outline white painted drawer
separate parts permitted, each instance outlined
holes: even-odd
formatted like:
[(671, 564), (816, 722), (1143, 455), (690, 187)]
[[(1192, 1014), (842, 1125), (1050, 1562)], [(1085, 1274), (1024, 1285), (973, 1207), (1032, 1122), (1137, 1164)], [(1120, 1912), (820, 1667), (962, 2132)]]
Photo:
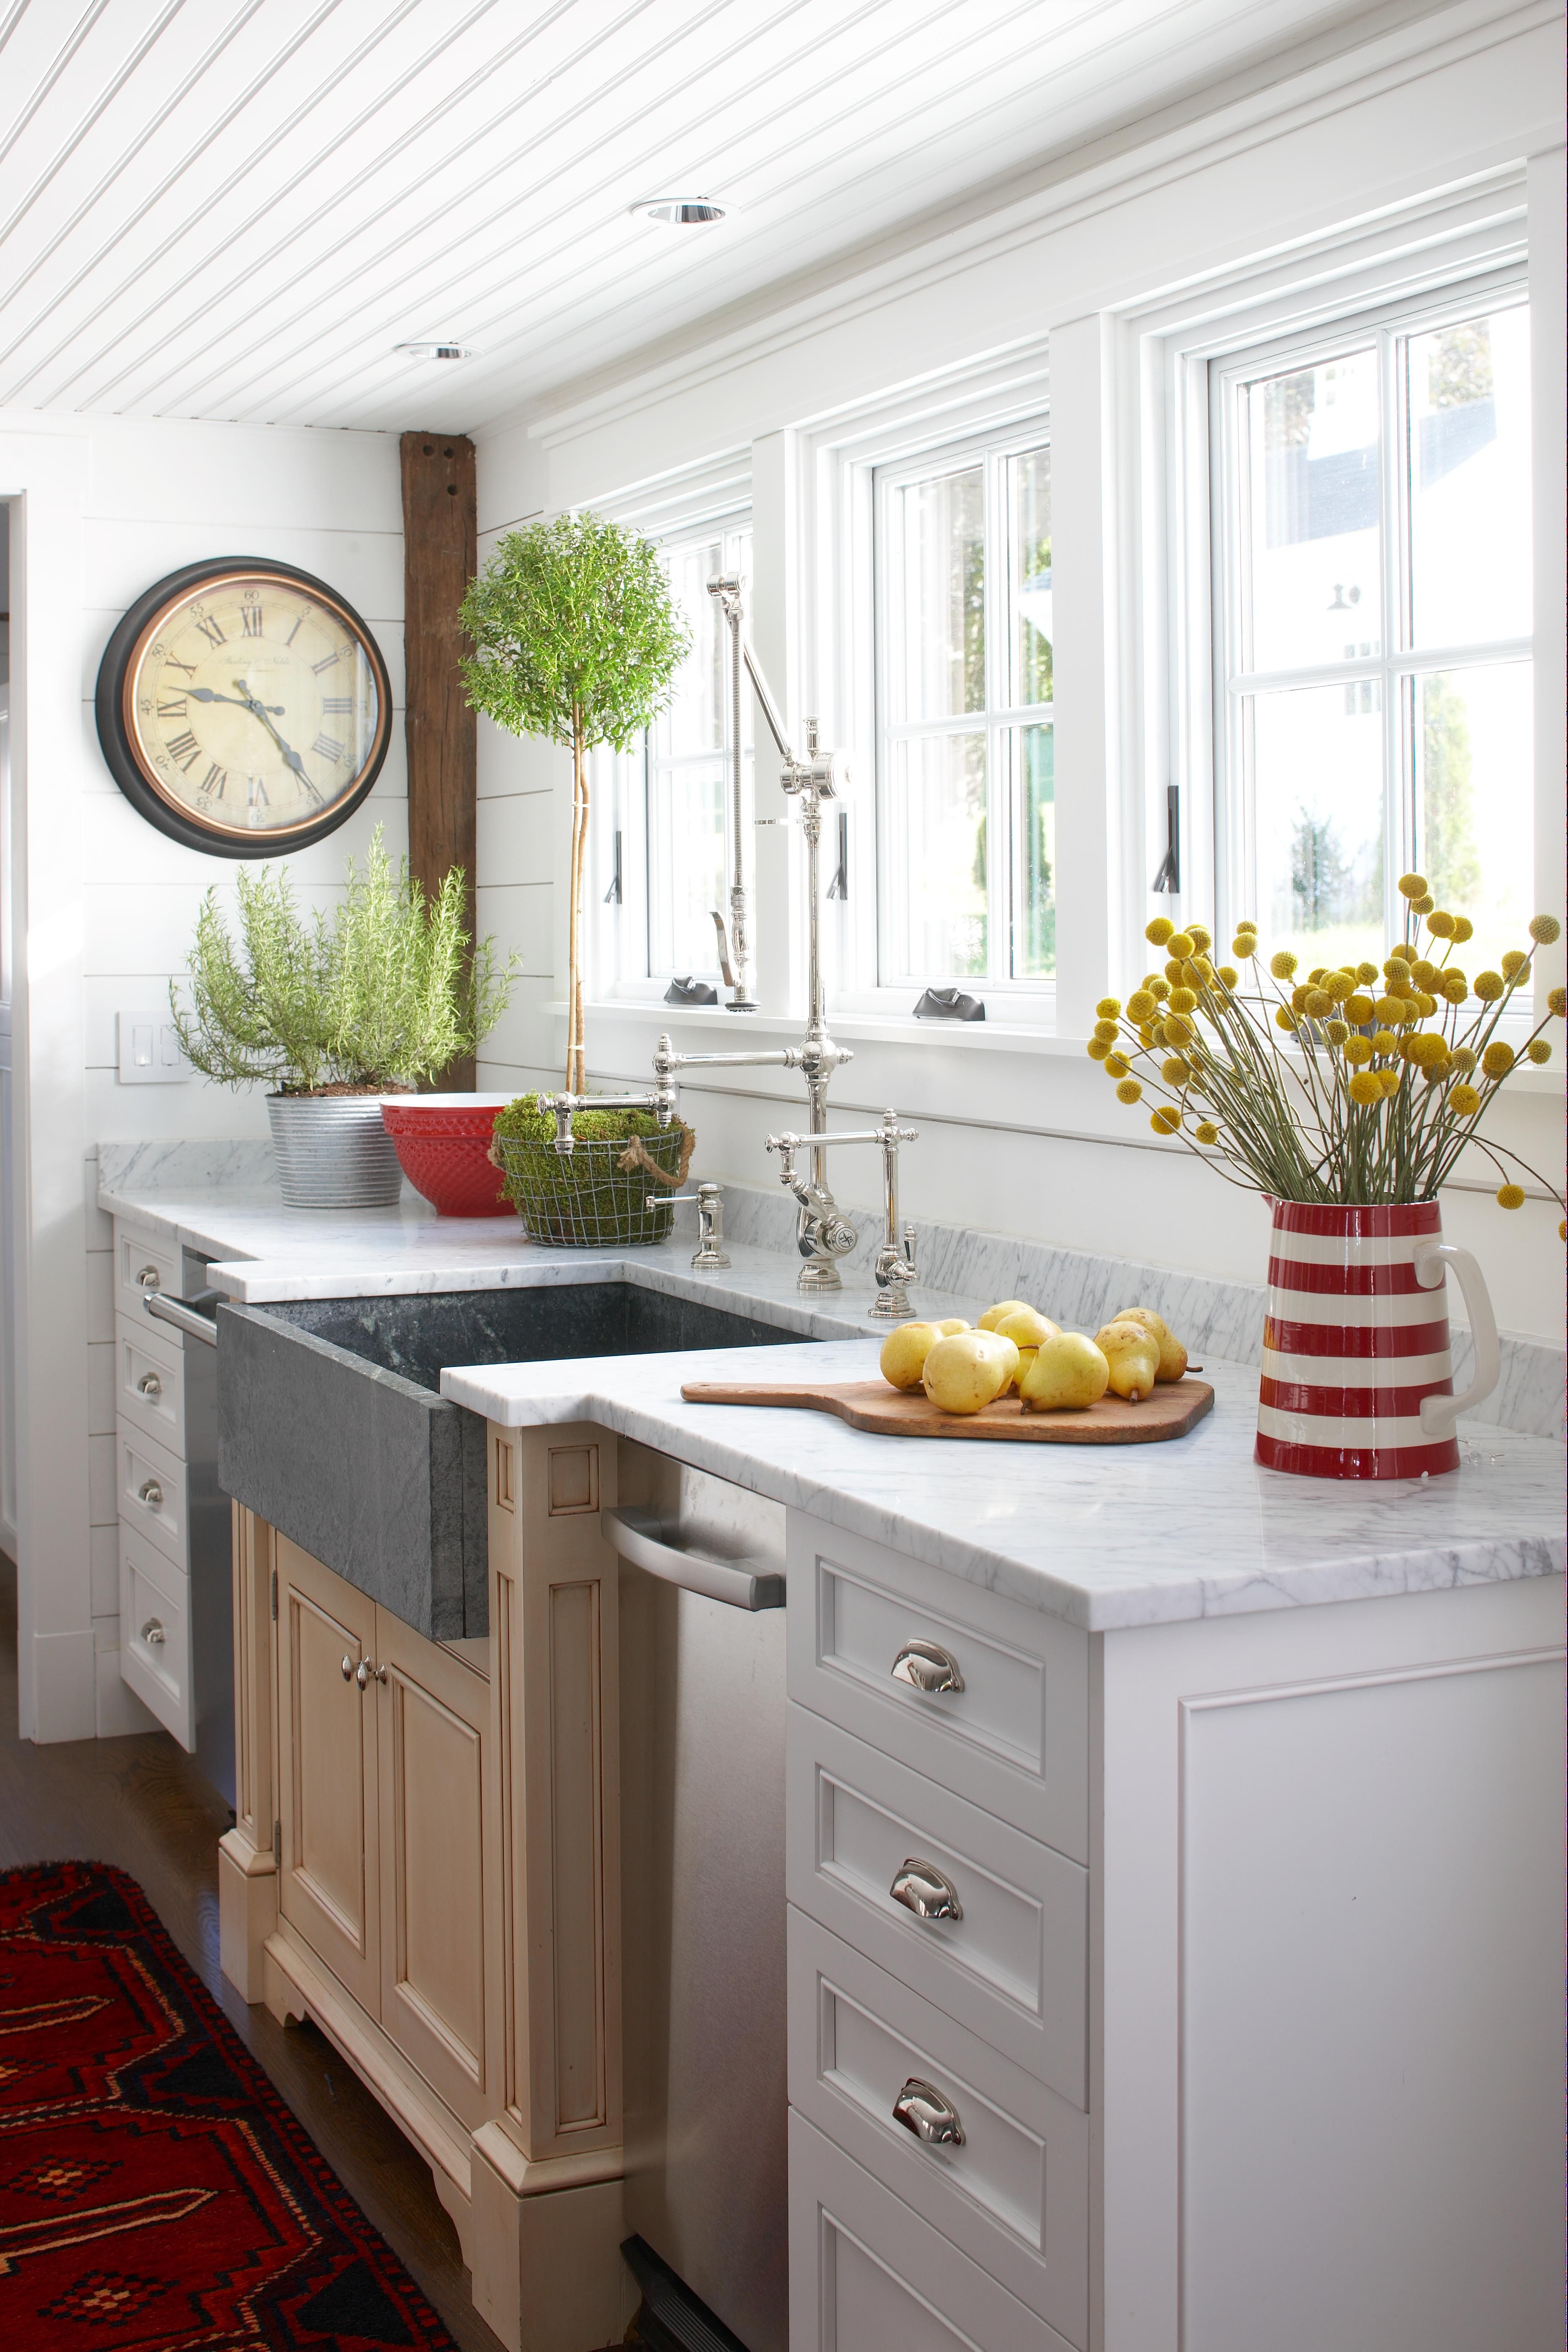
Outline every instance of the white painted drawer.
[(189, 1580), (142, 1536), (137, 1528), (122, 1521), (120, 1528), (120, 1669), (121, 1677), (185, 1748), (195, 1749)]
[[(1081, 1863), (1088, 1861), (1089, 1637), (1079, 1629), (943, 1575), (925, 1564), (791, 1513), (789, 1556), (789, 1694), (858, 1736)], [(894, 1675), (895, 1665), (912, 1641), (933, 1646), (951, 1662), (962, 1688), (927, 1691)]]
[(181, 1294), (183, 1256), (178, 1242), (151, 1235), (117, 1219), (115, 1223), (115, 1305), (117, 1313), (142, 1319), (142, 1299), (148, 1290), (157, 1288), (177, 1298)]
[[(792, 1906), (788, 1912), (789, 2095), (792, 2105), (1023, 2302), (1080, 2346), (1087, 2341), (1089, 2117)], [(963, 2138), (950, 2145), (923, 2142), (895, 2118), (894, 2105), (911, 2081), (933, 2086), (953, 2108)]]
[(167, 1327), (156, 1327), (145, 1318), (121, 1314), (116, 1317), (116, 1415), (184, 1459), (184, 1349), (176, 1338), (164, 1336)]
[[(1086, 2105), (1087, 1870), (792, 1703), (787, 1711), (786, 1892), (790, 1900), (1079, 2106)], [(955, 1919), (920, 1917), (892, 1897), (892, 1884), (912, 1861), (935, 1866), (956, 1893), (963, 1915)]]
[(1068, 2339), (1044, 2322), (810, 2125), (795, 2111), (790, 2116), (790, 2352), (1073, 2352)]
[(122, 1422), (116, 1432), (118, 1515), (163, 1551), (182, 1572), (188, 1567), (184, 1464), (163, 1445)]

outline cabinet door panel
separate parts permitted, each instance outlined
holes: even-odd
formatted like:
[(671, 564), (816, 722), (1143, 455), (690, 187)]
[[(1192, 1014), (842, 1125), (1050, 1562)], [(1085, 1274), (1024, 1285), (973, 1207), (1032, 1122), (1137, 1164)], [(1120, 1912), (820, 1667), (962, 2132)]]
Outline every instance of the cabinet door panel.
[(380, 2014), (384, 2028), (452, 2110), (472, 2127), (486, 2116), (485, 1854), (485, 1742), (489, 1736), (489, 1679), (378, 1609), (377, 1663), (382, 1671), (379, 1745), (383, 1919)]
[(379, 1922), (377, 1877), (376, 1685), (343, 1676), (342, 1661), (374, 1659), (375, 1605), (284, 1538), (278, 1536), (278, 1675), (279, 1732), (279, 1807), (282, 1838), (279, 1909), (341, 1981), (374, 2016), (378, 2009)]

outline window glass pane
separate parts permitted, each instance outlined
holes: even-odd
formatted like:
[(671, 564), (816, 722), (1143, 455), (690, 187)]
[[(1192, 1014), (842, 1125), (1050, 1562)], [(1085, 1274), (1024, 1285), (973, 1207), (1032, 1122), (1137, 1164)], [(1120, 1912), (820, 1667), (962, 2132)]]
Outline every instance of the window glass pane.
[(665, 748), (683, 754), (722, 750), (724, 741), (723, 627), (717, 599), (707, 593), (707, 582), (722, 571), (721, 544), (716, 541), (673, 549), (666, 558), (671, 588), (691, 634), (691, 646), (676, 677), (672, 698), (660, 726)]
[(1056, 962), (1054, 736), (1050, 724), (1037, 724), (1011, 730), (1010, 756), (1018, 825), (1017, 909), (1013, 949), (1013, 977), (1021, 979), (1054, 976)]
[(985, 698), (984, 490), (983, 469), (976, 467), (900, 487), (893, 494), (892, 560), (897, 572), (892, 601), (900, 621), (889, 652), (889, 671), (895, 719), (915, 721), (983, 710)]
[(1412, 625), (1416, 646), (1454, 646), (1529, 635), (1531, 625), (1529, 312), (1521, 306), (1411, 338), (1406, 349), (1408, 381)]
[(1242, 667), (1258, 671), (1279, 670), (1378, 654), (1381, 645), (1378, 363), (1373, 348), (1256, 382), (1245, 388), (1244, 402), (1249, 496), (1248, 572)]
[(1053, 624), (1049, 451), (1044, 448), (1025, 453), (1007, 460), (1012, 621), (1012, 677), (1010, 694), (1015, 708), (1052, 700)]
[(1533, 827), (1531, 668), (1526, 662), (1452, 672), (1426, 673), (1414, 680), (1415, 745), (1420, 865), (1441, 908), (1470, 917), (1476, 934), (1455, 956), (1471, 977), (1511, 949), (1530, 950), (1527, 930), (1532, 902)]
[(1384, 951), (1383, 727), (1375, 687), (1364, 709), (1357, 688), (1334, 686), (1264, 694), (1250, 698), (1248, 714), (1260, 903), (1255, 910), (1268, 951), (1289, 946), (1305, 968), (1384, 958)]
[(890, 865), (888, 898), (895, 960), (904, 974), (932, 981), (983, 975), (987, 968), (987, 868), (984, 737), (977, 731), (906, 739), (891, 746), (890, 787), (886, 826)]
[(648, 791), (649, 970), (655, 976), (711, 972), (717, 966), (712, 909), (729, 910), (725, 826), (725, 774), (722, 758), (713, 761), (650, 763)]

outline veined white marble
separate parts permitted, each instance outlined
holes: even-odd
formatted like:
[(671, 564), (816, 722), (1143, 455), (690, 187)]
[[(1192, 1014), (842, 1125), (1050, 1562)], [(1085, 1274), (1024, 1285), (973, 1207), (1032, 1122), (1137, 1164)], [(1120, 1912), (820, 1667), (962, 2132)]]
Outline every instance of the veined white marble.
[[(694, 1211), (677, 1211), (677, 1239), (653, 1248), (598, 1253), (542, 1247), (524, 1241), (515, 1218), (439, 1220), (409, 1187), (395, 1209), (299, 1212), (284, 1208), (271, 1174), (269, 1142), (100, 1143), (99, 1204), (215, 1258), (214, 1283), (247, 1302), (464, 1288), (626, 1277), (668, 1288), (688, 1278), (691, 1296), (717, 1297), (730, 1276), (689, 1275)], [(1094, 1330), (1118, 1307), (1137, 1302), (1162, 1313), (1195, 1357), (1259, 1366), (1266, 1287), (1104, 1257), (1026, 1240), (936, 1224), (917, 1224), (917, 1257), (925, 1279), (910, 1294), (918, 1313), (969, 1315), (1005, 1296), (1027, 1297), (1066, 1327)], [(795, 1203), (782, 1187), (725, 1186), (725, 1224), (738, 1298), (789, 1308), (788, 1327), (825, 1337), (859, 1328), (875, 1290), (869, 1271), (880, 1232), (876, 1214), (857, 1211), (858, 1247), (842, 1262), (843, 1293), (809, 1303), (795, 1290)], [(1502, 1335), (1502, 1380), (1475, 1419), (1531, 1435), (1555, 1439), (1563, 1428), (1563, 1355), (1544, 1343)], [(1456, 1385), (1468, 1382), (1471, 1350), (1468, 1330), (1454, 1328)]]
[(1093, 1631), (1557, 1574), (1564, 1569), (1562, 1449), (1550, 1442), (1461, 1424), (1461, 1470), (1426, 1481), (1332, 1483), (1267, 1471), (1252, 1462), (1258, 1379), (1253, 1368), (1206, 1359), (1205, 1375), (1215, 1388), (1215, 1411), (1184, 1439), (1141, 1446), (1006, 1445), (986, 1453), (972, 1442), (872, 1436), (815, 1412), (687, 1404), (679, 1393), (683, 1381), (735, 1377), (850, 1379), (873, 1375), (878, 1340), (871, 1337), (812, 1345), (452, 1370), (442, 1373), (442, 1393), (507, 1426), (593, 1421), (847, 1530)]

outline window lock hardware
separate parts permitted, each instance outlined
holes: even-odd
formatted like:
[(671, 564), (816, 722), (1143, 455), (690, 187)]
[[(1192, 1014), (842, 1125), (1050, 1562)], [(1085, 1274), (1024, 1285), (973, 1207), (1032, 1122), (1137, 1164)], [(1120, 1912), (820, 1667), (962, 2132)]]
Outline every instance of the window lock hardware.
[(617, 827), (614, 834), (614, 847), (612, 877), (604, 897), (604, 903), (607, 905), (622, 905), (624, 897), (623, 885), (623, 831)]
[(1181, 888), (1180, 860), (1180, 787), (1174, 783), (1167, 786), (1167, 844), (1163, 858), (1151, 884), (1152, 893), (1159, 895), (1177, 895)]

